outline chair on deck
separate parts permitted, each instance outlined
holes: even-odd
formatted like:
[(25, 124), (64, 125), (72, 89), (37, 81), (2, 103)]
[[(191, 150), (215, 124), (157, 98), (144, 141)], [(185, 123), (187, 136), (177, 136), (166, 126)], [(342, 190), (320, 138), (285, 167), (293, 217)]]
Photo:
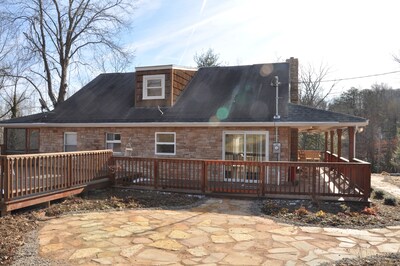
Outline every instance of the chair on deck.
[(305, 152), (304, 150), (298, 150), (298, 161), (306, 161), (306, 157)]

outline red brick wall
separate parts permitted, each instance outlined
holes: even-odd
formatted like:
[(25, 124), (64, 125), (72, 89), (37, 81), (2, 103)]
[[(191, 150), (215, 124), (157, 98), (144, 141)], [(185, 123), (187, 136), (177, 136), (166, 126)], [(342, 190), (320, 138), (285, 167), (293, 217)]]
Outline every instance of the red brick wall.
[[(275, 139), (275, 132), (274, 128), (261, 127), (255, 128), (231, 127), (222, 128), (222, 127), (199, 127), (175, 128), (169, 128), (42, 128), (40, 132), (40, 152), (63, 152), (63, 144), (64, 132), (77, 132), (78, 144), (78, 150), (88, 150), (105, 149), (105, 137), (106, 133), (121, 133), (122, 148), (124, 151), (131, 137), (131, 145), (133, 149), (133, 156), (146, 157), (159, 157), (213, 159), (222, 159), (223, 131), (269, 131), (269, 150), (270, 160), (274, 159), (272, 151), (272, 144)], [(155, 132), (176, 132), (176, 156), (155, 156)], [(290, 128), (279, 128), (279, 139), (282, 144), (281, 160), (285, 161), (290, 159), (289, 145), (290, 137)]]

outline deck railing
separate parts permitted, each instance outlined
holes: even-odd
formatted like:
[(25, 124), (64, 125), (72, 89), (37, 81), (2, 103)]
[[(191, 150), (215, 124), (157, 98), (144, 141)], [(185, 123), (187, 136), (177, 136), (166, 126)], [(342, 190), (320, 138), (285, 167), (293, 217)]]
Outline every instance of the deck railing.
[(163, 159), (151, 158), (118, 157), (113, 157), (113, 167), (115, 171), (115, 183), (137, 187), (172, 190), (195, 191), (202, 193), (221, 193), (254, 194), (261, 196), (275, 195), (292, 196), (302, 195), (312, 197), (353, 197), (367, 199), (370, 193), (370, 164), (363, 162), (281, 162), (256, 162), (209, 160)]
[(109, 175), (108, 164), (112, 155), (112, 150), (103, 150), (99, 151), (70, 152), (58, 153), (34, 154), (0, 156), (0, 193), (4, 204), (17, 200), (43, 194), (47, 194), (55, 191), (59, 191), (85, 185), (92, 181)]
[(98, 179), (105, 181), (104, 177), (118, 185), (124, 185), (140, 188), (175, 191), (206, 193), (228, 193), (254, 195), (260, 196), (291, 197), (296, 198), (301, 196), (315, 198), (321, 197), (368, 199), (370, 192), (370, 164), (356, 159), (351, 162), (278, 162), (274, 161), (262, 162), (235, 161), (223, 160), (200, 160), (126, 157), (113, 157), (112, 150), (94, 151), (0, 156), (0, 213), (6, 213), (12, 210), (64, 197), (82, 192), (85, 187)]

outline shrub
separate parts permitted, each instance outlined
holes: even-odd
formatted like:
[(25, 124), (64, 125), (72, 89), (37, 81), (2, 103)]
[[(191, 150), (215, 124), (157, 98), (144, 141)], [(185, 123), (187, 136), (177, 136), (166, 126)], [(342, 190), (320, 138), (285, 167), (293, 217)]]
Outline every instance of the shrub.
[(344, 203), (340, 205), (340, 207), (343, 213), (348, 214), (351, 212), (351, 208)]
[(374, 193), (374, 199), (383, 199), (385, 194), (386, 193), (382, 190), (375, 190)]
[(267, 202), (262, 208), (263, 212), (268, 215), (275, 215), (279, 213), (280, 213), (281, 207), (277, 204), (273, 202)]
[(308, 214), (308, 210), (303, 206), (302, 205), (299, 209), (295, 210), (295, 214), (299, 216), (304, 216)]
[(327, 215), (326, 214), (323, 210), (321, 210), (316, 213), (316, 217), (323, 218)]
[(361, 211), (362, 214), (371, 215), (376, 215), (377, 213), (377, 208), (375, 207), (369, 207), (365, 206), (364, 210)]
[(281, 208), (279, 212), (279, 214), (283, 214), (283, 215), (288, 213), (289, 211), (289, 209), (285, 208)]
[(384, 204), (386, 205), (395, 206), (397, 205), (397, 199), (394, 197), (386, 197), (384, 200)]

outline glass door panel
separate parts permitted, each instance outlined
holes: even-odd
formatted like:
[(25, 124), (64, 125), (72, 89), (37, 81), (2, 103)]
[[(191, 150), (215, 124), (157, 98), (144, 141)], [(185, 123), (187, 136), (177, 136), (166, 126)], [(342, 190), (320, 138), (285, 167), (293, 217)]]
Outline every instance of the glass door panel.
[(225, 137), (225, 160), (234, 160), (243, 161), (245, 160), (244, 147), (244, 134), (226, 134)]
[[(245, 134), (225, 134), (225, 160), (244, 161), (245, 159), (245, 148), (244, 144), (245, 140)], [(225, 168), (225, 175), (224, 175), (226, 179), (241, 180), (243, 179), (243, 170), (241, 165), (226, 165)]]
[[(257, 162), (265, 161), (266, 156), (265, 155), (266, 146), (265, 141), (265, 134), (246, 134), (246, 161)], [(259, 173), (260, 171), (259, 166), (247, 166), (245, 170), (245, 174), (246, 174), (245, 178), (246, 180), (251, 182), (253, 181), (257, 182), (259, 179)]]
[(265, 151), (266, 147), (265, 138), (265, 134), (246, 134), (246, 161), (251, 161), (258, 162), (265, 161), (266, 157)]

